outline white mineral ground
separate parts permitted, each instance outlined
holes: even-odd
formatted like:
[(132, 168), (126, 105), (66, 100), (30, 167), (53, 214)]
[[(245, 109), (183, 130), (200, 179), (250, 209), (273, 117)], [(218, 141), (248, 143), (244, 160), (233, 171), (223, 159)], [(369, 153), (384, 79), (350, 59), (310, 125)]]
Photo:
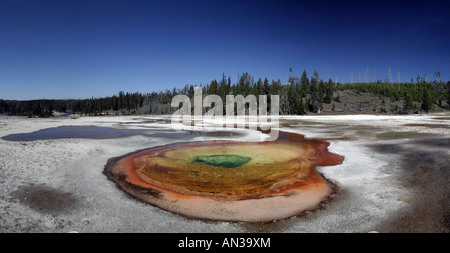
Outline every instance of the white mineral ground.
[(161, 130), (172, 131), (168, 123), (155, 116), (84, 117), (75, 119), (67, 118), (33, 119), (0, 116), (0, 138), (12, 134), (28, 133), (43, 129), (61, 126), (96, 126), (126, 129), (148, 129), (159, 134), (152, 136), (136, 135), (122, 138), (102, 139), (62, 139), (27, 141), (8, 141), (0, 139), (0, 232), (232, 232), (367, 232), (371, 231), (388, 232), (450, 232), (450, 148), (450, 120), (432, 118), (449, 116), (440, 115), (379, 116), (362, 115), (281, 117), (279, 122), (292, 124), (283, 130), (302, 134), (309, 138), (338, 138), (344, 136), (355, 137), (349, 140), (330, 140), (329, 150), (346, 158), (341, 165), (317, 168), (323, 176), (338, 186), (340, 190), (319, 208), (288, 219), (266, 223), (221, 222), (192, 219), (168, 212), (135, 199), (120, 189), (102, 173), (108, 159), (142, 149), (184, 141), (198, 141), (222, 139), (231, 139), (241, 141), (264, 141), (265, 135), (256, 131), (240, 129), (241, 135), (233, 137), (195, 136), (180, 139), (161, 134)]

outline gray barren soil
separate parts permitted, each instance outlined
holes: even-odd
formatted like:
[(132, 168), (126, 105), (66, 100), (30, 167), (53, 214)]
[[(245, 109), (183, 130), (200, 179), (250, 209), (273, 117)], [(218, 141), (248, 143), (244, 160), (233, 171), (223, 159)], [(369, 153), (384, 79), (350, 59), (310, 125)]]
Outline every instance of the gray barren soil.
[[(176, 132), (170, 128), (170, 118), (155, 117), (90, 117), (75, 119), (29, 119), (18, 117), (0, 117), (0, 232), (238, 232), (446, 232), (450, 232), (450, 150), (450, 122), (447, 115), (381, 116), (359, 115), (343, 115), (339, 116), (314, 116), (284, 117), (280, 119), (283, 130), (303, 134), (307, 138), (329, 138), (331, 152), (344, 156), (345, 160), (341, 165), (318, 168), (319, 173), (339, 187), (337, 193), (315, 210), (308, 211), (288, 219), (266, 223), (214, 222), (186, 218), (138, 201), (121, 190), (102, 173), (108, 160), (137, 150), (179, 142), (227, 139), (242, 141), (262, 141), (266, 136), (260, 132), (249, 130), (235, 130), (231, 133), (215, 129), (204, 132)], [(90, 135), (82, 136), (76, 134), (58, 138), (47, 132), (52, 138), (13, 141), (3, 137), (15, 134), (39, 132), (42, 138), (40, 130), (71, 126), (78, 126), (97, 131), (102, 127), (116, 129), (110, 135), (99, 138)], [(336, 139), (344, 136), (350, 139)]]

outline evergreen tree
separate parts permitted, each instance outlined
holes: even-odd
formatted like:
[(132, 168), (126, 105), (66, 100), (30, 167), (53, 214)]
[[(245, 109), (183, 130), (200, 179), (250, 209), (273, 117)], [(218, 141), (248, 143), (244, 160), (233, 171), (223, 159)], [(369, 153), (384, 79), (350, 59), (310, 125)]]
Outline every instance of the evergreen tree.
[(403, 108), (404, 113), (409, 113), (409, 111), (411, 111), (414, 107), (412, 100), (412, 96), (410, 94), (406, 94), (405, 97), (404, 101)]
[(446, 95), (447, 107), (449, 110), (450, 108), (450, 81), (448, 81), (447, 83), (446, 92), (447, 90), (445, 97)]
[(309, 94), (310, 90), (310, 83), (307, 74), (306, 70), (303, 70), (300, 80), (302, 93), (304, 95)]
[(421, 108), (427, 113), (431, 110), (432, 106), (432, 100), (431, 95), (429, 90), (425, 88), (423, 92)]
[(261, 94), (266, 95), (269, 97), (270, 97), (270, 87), (269, 82), (266, 76), (263, 83), (263, 93)]
[(218, 92), (217, 90), (219, 96), (221, 97), (224, 102), (226, 97), (227, 91), (227, 79), (224, 73), (223, 74), (222, 78), (218, 85)]
[(324, 102), (325, 90), (325, 85), (322, 79), (319, 81), (318, 90), (318, 99), (320, 103), (323, 103)]
[(211, 82), (209, 86), (209, 89), (207, 94), (211, 94), (218, 95), (218, 87), (217, 82), (218, 81), (215, 80), (211, 81)]
[(281, 95), (281, 88), (282, 88), (280, 79), (279, 79), (276, 81), (272, 80), (271, 87), (271, 95)]
[(226, 95), (230, 94), (231, 90), (231, 78), (229, 75), (228, 80), (226, 88)]
[(304, 99), (300, 96), (299, 98), (297, 110), (297, 114), (302, 115), (306, 114), (305, 106), (303, 100)]
[(329, 79), (325, 87), (325, 90), (324, 103), (328, 103), (327, 104), (331, 103), (331, 102), (333, 95), (333, 83), (331, 79)]
[(314, 73), (312, 77), (311, 76), (310, 87), (310, 99), (308, 105), (310, 113), (311, 112), (318, 112), (320, 107), (319, 89), (318, 86), (319, 79), (318, 74), (315, 70)]
[(289, 106), (289, 110), (288, 114), (298, 114), (297, 110), (298, 108), (298, 94), (296, 93), (296, 89), (294, 80), (291, 80), (291, 82), (289, 88), (288, 96)]
[(254, 94), (258, 99), (258, 96), (263, 94), (263, 90), (262, 81), (260, 77), (256, 83), (256, 94)]

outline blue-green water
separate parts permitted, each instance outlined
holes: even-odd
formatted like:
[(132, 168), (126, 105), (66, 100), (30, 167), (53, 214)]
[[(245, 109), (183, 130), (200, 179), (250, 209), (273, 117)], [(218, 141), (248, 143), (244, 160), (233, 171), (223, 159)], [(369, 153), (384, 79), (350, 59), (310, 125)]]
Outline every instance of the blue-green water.
[(220, 155), (200, 156), (196, 156), (193, 161), (195, 163), (202, 163), (213, 166), (219, 166), (229, 168), (235, 168), (243, 165), (247, 163), (251, 160), (251, 158), (243, 156), (235, 155), (231, 154), (229, 155)]

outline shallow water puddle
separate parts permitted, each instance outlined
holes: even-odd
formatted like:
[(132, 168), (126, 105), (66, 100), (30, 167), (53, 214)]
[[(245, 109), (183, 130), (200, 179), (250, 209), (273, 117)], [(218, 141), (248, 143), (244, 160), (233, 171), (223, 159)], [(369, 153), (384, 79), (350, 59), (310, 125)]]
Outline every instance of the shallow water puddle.
[(43, 185), (27, 185), (25, 186), (19, 186), (17, 191), (11, 193), (11, 196), (18, 199), (21, 202), (38, 211), (43, 213), (56, 214), (64, 213), (69, 212), (74, 209), (78, 201), (71, 193), (62, 192), (61, 190), (53, 188)]

